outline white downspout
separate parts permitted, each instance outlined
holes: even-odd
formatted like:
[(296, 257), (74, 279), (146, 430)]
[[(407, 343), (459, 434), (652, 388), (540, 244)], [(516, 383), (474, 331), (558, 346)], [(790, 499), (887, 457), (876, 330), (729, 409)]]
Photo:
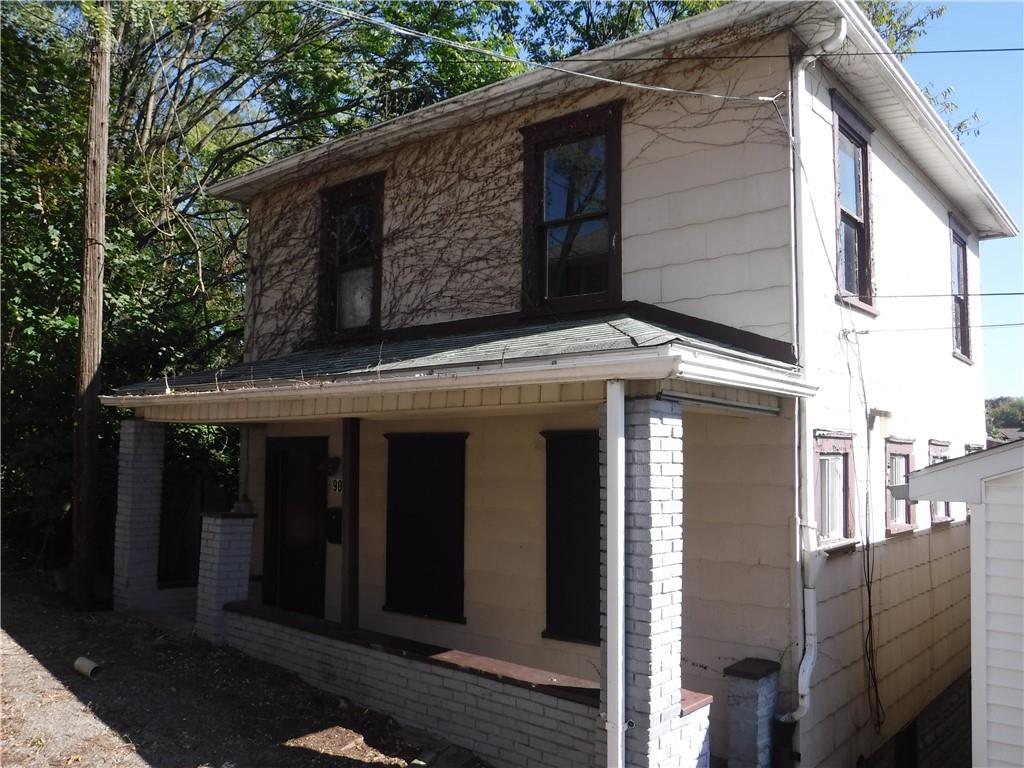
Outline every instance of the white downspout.
[[(810, 703), (810, 685), (817, 654), (816, 584), (817, 576), (827, 555), (818, 549), (815, 535), (816, 527), (811, 515), (809, 479), (813, 477), (812, 455), (810, 448), (813, 439), (808, 422), (805, 403), (798, 398), (796, 405), (798, 447), (798, 482), (796, 506), (799, 530), (807, 535), (799, 535), (804, 616), (804, 651), (797, 677), (798, 705), (796, 709), (779, 717), (782, 722), (797, 722), (807, 713)], [(847, 19), (842, 17), (837, 20), (835, 30), (829, 38), (807, 51), (795, 65), (791, 99), (793, 190), (793, 226), (792, 241), (795, 277), (797, 345), (800, 365), (807, 371), (806, 320), (806, 286), (803, 241), (803, 199), (804, 195), (803, 172), (800, 155), (802, 102), (806, 86), (806, 68), (821, 55), (838, 50), (847, 38)]]
[(625, 489), (625, 443), (624, 384), (623, 380), (609, 380), (606, 384), (606, 447), (607, 541), (607, 666), (606, 679), (607, 691), (606, 714), (607, 746), (607, 768), (622, 768), (625, 764), (625, 675), (624, 662), (625, 638), (624, 607)]

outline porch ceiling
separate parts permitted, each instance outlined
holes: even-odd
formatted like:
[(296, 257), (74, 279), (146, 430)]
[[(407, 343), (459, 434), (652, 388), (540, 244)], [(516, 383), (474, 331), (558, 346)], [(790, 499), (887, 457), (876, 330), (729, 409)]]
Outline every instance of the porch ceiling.
[(122, 387), (101, 399), (105, 405), (131, 408), (170, 403), (289, 398), (532, 383), (584, 381), (617, 378), (639, 380), (678, 377), (717, 384), (732, 384), (788, 395), (804, 395), (814, 391), (803, 382), (802, 371), (793, 365), (689, 333), (624, 312), (526, 324), (520, 322), (503, 327), (413, 339), (385, 340), (299, 352), (282, 357), (187, 375), (155, 379)]

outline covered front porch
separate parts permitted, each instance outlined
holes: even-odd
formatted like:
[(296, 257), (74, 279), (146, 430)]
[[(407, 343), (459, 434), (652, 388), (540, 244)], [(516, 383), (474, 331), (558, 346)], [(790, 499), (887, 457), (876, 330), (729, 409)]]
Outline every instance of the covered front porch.
[[(135, 405), (137, 418), (124, 422), (116, 597), (120, 607), (144, 607), (149, 596), (140, 538), (154, 529), (138, 522), (155, 512), (142, 484), (152, 489), (157, 458), (145, 461), (146, 445), (155, 452), (165, 422), (234, 423), (242, 426), (239, 502), (223, 515), (204, 518), (196, 620), (198, 633), (288, 668), (321, 687), (448, 737), (498, 765), (704, 765), (710, 756), (711, 692), (718, 696), (719, 721), (729, 719), (719, 670), (704, 669), (710, 636), (738, 631), (696, 627), (715, 601), (687, 598), (684, 563), (693, 548), (695, 595), (703, 578), (728, 572), (729, 548), (718, 527), (695, 517), (684, 548), (684, 493), (708, 518), (736, 516), (732, 499), (712, 499), (713, 488), (755, 477), (768, 485), (769, 466), (720, 466), (742, 441), (792, 448), (791, 398), (804, 391), (793, 369), (720, 349), (685, 348), (676, 341), (630, 353), (562, 354), (529, 370), (506, 361), (485, 372), (482, 365), (453, 377), (451, 368), (397, 381), (378, 375), (375, 392), (362, 382), (291, 377), (274, 388), (216, 386), (206, 391), (123, 394), (118, 405)], [(766, 499), (764, 523), (777, 516), (782, 564), (790, 556), (788, 507)], [(713, 383), (679, 375), (686, 362), (710, 371), (732, 365), (735, 384)], [(717, 571), (715, 553), (703, 545), (717, 543), (722, 551)], [(725, 643), (718, 657), (741, 658)], [(775, 381), (751, 387), (755, 375)], [(728, 590), (708, 583), (708, 596)]]

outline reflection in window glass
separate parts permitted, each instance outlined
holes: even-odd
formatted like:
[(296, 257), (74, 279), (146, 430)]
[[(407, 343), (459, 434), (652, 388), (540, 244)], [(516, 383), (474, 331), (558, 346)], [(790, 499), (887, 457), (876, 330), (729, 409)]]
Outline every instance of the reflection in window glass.
[(605, 151), (604, 137), (594, 137), (548, 149), (544, 154), (544, 221), (550, 221), (564, 219), (587, 214), (604, 212), (606, 208)]
[(547, 298), (598, 293), (607, 289), (608, 225), (605, 217), (548, 228), (547, 245)]
[(835, 539), (844, 537), (845, 503), (846, 496), (845, 489), (845, 456), (840, 454), (819, 456), (820, 503), (822, 528), (819, 532), (820, 537), (826, 539)]
[(373, 295), (373, 266), (347, 270), (338, 274), (338, 289), (337, 304), (338, 310), (337, 325), (338, 329), (359, 328), (370, 324), (372, 317)]
[(839, 257), (840, 263), (839, 272), (842, 290), (855, 295), (860, 295), (859, 264), (858, 254), (859, 250), (859, 230), (857, 226), (849, 221), (843, 220), (841, 224), (840, 251)]
[(839, 137), (839, 180), (840, 204), (843, 209), (859, 218), (863, 218), (863, 208), (861, 174), (861, 158), (863, 150), (841, 131)]
[[(902, 485), (907, 483), (909, 462), (909, 457), (904, 454), (894, 454), (890, 455), (888, 486)], [(892, 522), (902, 524), (909, 524), (909, 504), (907, 500), (893, 498), (891, 508)]]

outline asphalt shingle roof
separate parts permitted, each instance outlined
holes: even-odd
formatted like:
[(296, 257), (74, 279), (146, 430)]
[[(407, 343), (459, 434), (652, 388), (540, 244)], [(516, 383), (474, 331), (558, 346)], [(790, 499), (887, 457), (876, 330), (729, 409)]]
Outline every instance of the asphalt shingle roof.
[(691, 334), (681, 333), (661, 324), (638, 319), (623, 312), (600, 317), (580, 318), (446, 335), (437, 337), (362, 343), (299, 352), (276, 358), (184, 375), (150, 380), (115, 389), (116, 395), (141, 395), (164, 394), (169, 390), (198, 392), (255, 387), (290, 386), (297, 382), (332, 381), (371, 375), (453, 367), (467, 367), (558, 356), (604, 353), (613, 351), (655, 347), (678, 341), (723, 346)]

